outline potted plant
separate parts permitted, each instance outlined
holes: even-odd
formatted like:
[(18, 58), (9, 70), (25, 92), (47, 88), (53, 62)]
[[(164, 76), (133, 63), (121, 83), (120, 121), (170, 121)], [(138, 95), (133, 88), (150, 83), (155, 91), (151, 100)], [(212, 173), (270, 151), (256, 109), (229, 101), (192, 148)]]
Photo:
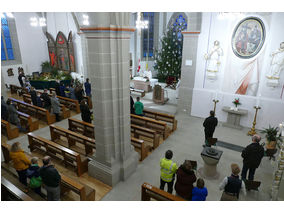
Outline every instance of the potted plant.
[(268, 149), (274, 149), (276, 148), (276, 144), (280, 149), (280, 142), (282, 142), (282, 140), (280, 136), (277, 136), (278, 131), (278, 127), (271, 127), (269, 124), (269, 128), (266, 128), (261, 131), (261, 133), (267, 134), (265, 136), (267, 140), (266, 147)]

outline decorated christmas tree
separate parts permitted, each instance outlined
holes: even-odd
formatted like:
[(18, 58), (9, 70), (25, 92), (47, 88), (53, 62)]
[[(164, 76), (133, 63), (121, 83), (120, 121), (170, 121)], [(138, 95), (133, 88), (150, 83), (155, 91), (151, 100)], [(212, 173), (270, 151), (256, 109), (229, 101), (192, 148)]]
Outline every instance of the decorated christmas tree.
[(182, 50), (182, 35), (179, 31), (178, 33), (171, 28), (165, 32), (161, 40), (161, 49), (157, 51), (155, 51), (154, 58), (155, 59), (154, 68), (156, 70), (158, 70), (158, 80), (164, 82), (168, 75), (169, 76), (173, 76), (177, 78), (180, 76), (181, 72)]

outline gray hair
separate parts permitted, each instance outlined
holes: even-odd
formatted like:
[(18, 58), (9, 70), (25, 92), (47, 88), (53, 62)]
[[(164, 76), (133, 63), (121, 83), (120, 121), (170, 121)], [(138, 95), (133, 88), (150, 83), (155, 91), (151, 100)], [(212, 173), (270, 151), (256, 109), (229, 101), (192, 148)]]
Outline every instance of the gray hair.
[(255, 142), (259, 143), (261, 141), (261, 137), (258, 135), (256, 134), (252, 136), (252, 141)]

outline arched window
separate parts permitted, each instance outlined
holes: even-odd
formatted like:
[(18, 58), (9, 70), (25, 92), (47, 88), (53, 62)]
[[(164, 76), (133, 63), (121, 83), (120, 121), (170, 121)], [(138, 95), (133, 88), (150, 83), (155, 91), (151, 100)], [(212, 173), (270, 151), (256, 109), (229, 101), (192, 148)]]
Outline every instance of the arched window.
[(183, 15), (181, 14), (179, 14), (175, 19), (175, 20), (172, 25), (173, 31), (175, 31), (177, 34), (177, 38), (180, 40), (182, 40), (182, 34), (181, 32), (187, 29), (187, 22)]
[(148, 20), (148, 29), (145, 29), (141, 32), (143, 32), (143, 38), (142, 36), (143, 41), (142, 45), (143, 49), (143, 57), (151, 57), (153, 56), (154, 48), (154, 19), (155, 13), (153, 12), (143, 12), (143, 18), (144, 20)]
[(1, 37), (1, 61), (12, 60), (16, 59), (14, 57), (12, 42), (10, 34), (10, 32), (7, 19), (6, 16), (6, 14), (2, 13), (1, 16), (1, 26), (2, 30)]

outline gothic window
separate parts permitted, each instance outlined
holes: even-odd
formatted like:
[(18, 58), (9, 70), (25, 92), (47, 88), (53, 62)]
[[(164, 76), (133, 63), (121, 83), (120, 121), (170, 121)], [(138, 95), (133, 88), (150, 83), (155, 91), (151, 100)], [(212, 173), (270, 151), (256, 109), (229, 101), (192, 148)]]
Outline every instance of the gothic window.
[(143, 29), (143, 35), (142, 39), (143, 39), (142, 45), (143, 49), (143, 57), (153, 57), (154, 47), (154, 12), (143, 12), (143, 18), (144, 20), (148, 20), (148, 29)]
[(173, 27), (173, 31), (177, 33), (177, 37), (179, 41), (180, 40), (181, 42), (182, 38), (182, 34), (181, 32), (187, 29), (187, 22), (185, 18), (184, 18), (182, 14), (179, 14), (175, 19), (175, 20), (172, 26)]
[(2, 30), (1, 37), (1, 61), (12, 60), (16, 59), (14, 57), (12, 42), (10, 34), (10, 32), (7, 19), (5, 14), (3, 13), (2, 12), (1, 21), (1, 26)]
[(59, 70), (70, 71), (69, 55), (68, 50), (68, 43), (66, 38), (64, 34), (60, 31), (57, 36), (56, 40), (56, 44), (57, 62)]

